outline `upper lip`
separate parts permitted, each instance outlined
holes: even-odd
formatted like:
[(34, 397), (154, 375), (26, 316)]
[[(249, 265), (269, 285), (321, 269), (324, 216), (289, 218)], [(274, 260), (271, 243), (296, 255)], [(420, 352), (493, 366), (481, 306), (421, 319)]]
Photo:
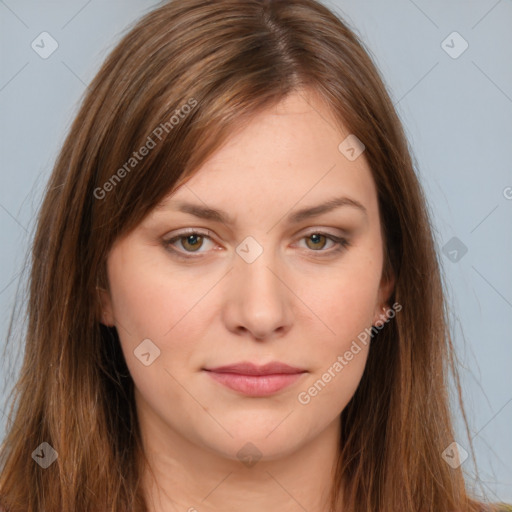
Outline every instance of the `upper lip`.
[(205, 368), (206, 371), (212, 371), (218, 373), (232, 373), (246, 375), (262, 375), (285, 374), (293, 374), (306, 372), (306, 370), (294, 367), (281, 362), (271, 362), (264, 365), (256, 365), (250, 362), (241, 362), (229, 365), (211, 368)]

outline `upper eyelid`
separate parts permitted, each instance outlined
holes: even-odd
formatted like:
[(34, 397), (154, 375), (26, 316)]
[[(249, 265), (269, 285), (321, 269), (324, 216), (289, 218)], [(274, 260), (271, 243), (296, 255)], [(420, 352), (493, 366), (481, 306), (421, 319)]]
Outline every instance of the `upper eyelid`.
[[(184, 230), (175, 234), (165, 236), (165, 241), (168, 241), (188, 235), (196, 234), (207, 237), (211, 239), (215, 239), (216, 237), (211, 230), (204, 228), (184, 228)], [(316, 228), (310, 228), (307, 232), (303, 232), (299, 238), (301, 238), (313, 234), (317, 233), (340, 238), (345, 238), (349, 236), (348, 231), (338, 228), (342, 233), (330, 233), (328, 230), (333, 228), (322, 228), (318, 227)]]
[[(175, 243), (185, 236), (196, 234), (208, 238), (210, 241), (215, 242), (215, 237), (210, 230), (203, 228), (185, 228), (185, 230), (171, 236), (165, 238), (165, 243), (171, 245), (171, 242)], [(311, 228), (306, 232), (302, 233), (298, 238), (299, 241), (308, 236), (315, 234), (320, 234), (326, 237), (336, 244), (340, 244), (339, 238), (340, 239), (348, 243), (348, 237), (347, 233), (337, 234), (329, 233), (327, 229), (323, 228)], [(178, 249), (175, 250), (179, 253), (186, 254), (194, 254), (194, 252), (183, 251)], [(320, 252), (329, 252), (327, 251), (317, 251)], [(201, 252), (196, 253), (201, 255)]]

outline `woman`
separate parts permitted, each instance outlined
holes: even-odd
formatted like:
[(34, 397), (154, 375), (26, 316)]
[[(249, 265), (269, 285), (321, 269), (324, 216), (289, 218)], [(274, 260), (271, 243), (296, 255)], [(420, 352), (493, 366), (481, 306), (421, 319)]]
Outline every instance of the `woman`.
[(1, 501), (7, 511), (131, 511), (198, 510), (462, 511), (501, 510), (468, 495), (448, 407), (447, 372), (456, 374), (439, 270), (424, 196), (415, 174), (404, 133), (379, 74), (360, 41), (339, 18), (314, 0), (285, 1), (171, 1), (145, 16), (115, 48), (92, 83), (55, 166), (39, 216), (33, 251), (25, 361), (16, 387), (17, 409), (2, 448)]

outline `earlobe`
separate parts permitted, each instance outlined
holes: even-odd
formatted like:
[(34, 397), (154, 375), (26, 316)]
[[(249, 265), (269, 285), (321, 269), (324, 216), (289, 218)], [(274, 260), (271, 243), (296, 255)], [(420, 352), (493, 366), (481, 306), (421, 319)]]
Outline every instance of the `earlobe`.
[(376, 312), (372, 323), (372, 327), (373, 326), (379, 325), (376, 323), (378, 322), (381, 324), (386, 322), (387, 316), (387, 311), (388, 307), (386, 306), (381, 306)]
[(394, 290), (395, 283), (395, 279), (393, 275), (382, 279), (380, 288), (379, 293), (379, 300), (376, 306), (373, 322), (373, 325), (375, 325), (377, 321), (386, 321), (388, 315), (387, 311), (389, 308), (388, 302)]

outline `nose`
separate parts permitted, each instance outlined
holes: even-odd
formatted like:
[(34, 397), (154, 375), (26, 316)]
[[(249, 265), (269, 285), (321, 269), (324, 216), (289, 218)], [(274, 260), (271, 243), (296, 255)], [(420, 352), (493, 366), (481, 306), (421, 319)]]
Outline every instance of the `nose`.
[(264, 250), (262, 254), (254, 261), (249, 263), (240, 257), (236, 257), (233, 270), (229, 274), (229, 281), (226, 285), (227, 289), (226, 299), (223, 309), (224, 322), (228, 329), (238, 335), (244, 335), (259, 340), (266, 340), (284, 335), (290, 329), (292, 322), (292, 299), (293, 295), (287, 283), (288, 276), (285, 267), (268, 251)]

